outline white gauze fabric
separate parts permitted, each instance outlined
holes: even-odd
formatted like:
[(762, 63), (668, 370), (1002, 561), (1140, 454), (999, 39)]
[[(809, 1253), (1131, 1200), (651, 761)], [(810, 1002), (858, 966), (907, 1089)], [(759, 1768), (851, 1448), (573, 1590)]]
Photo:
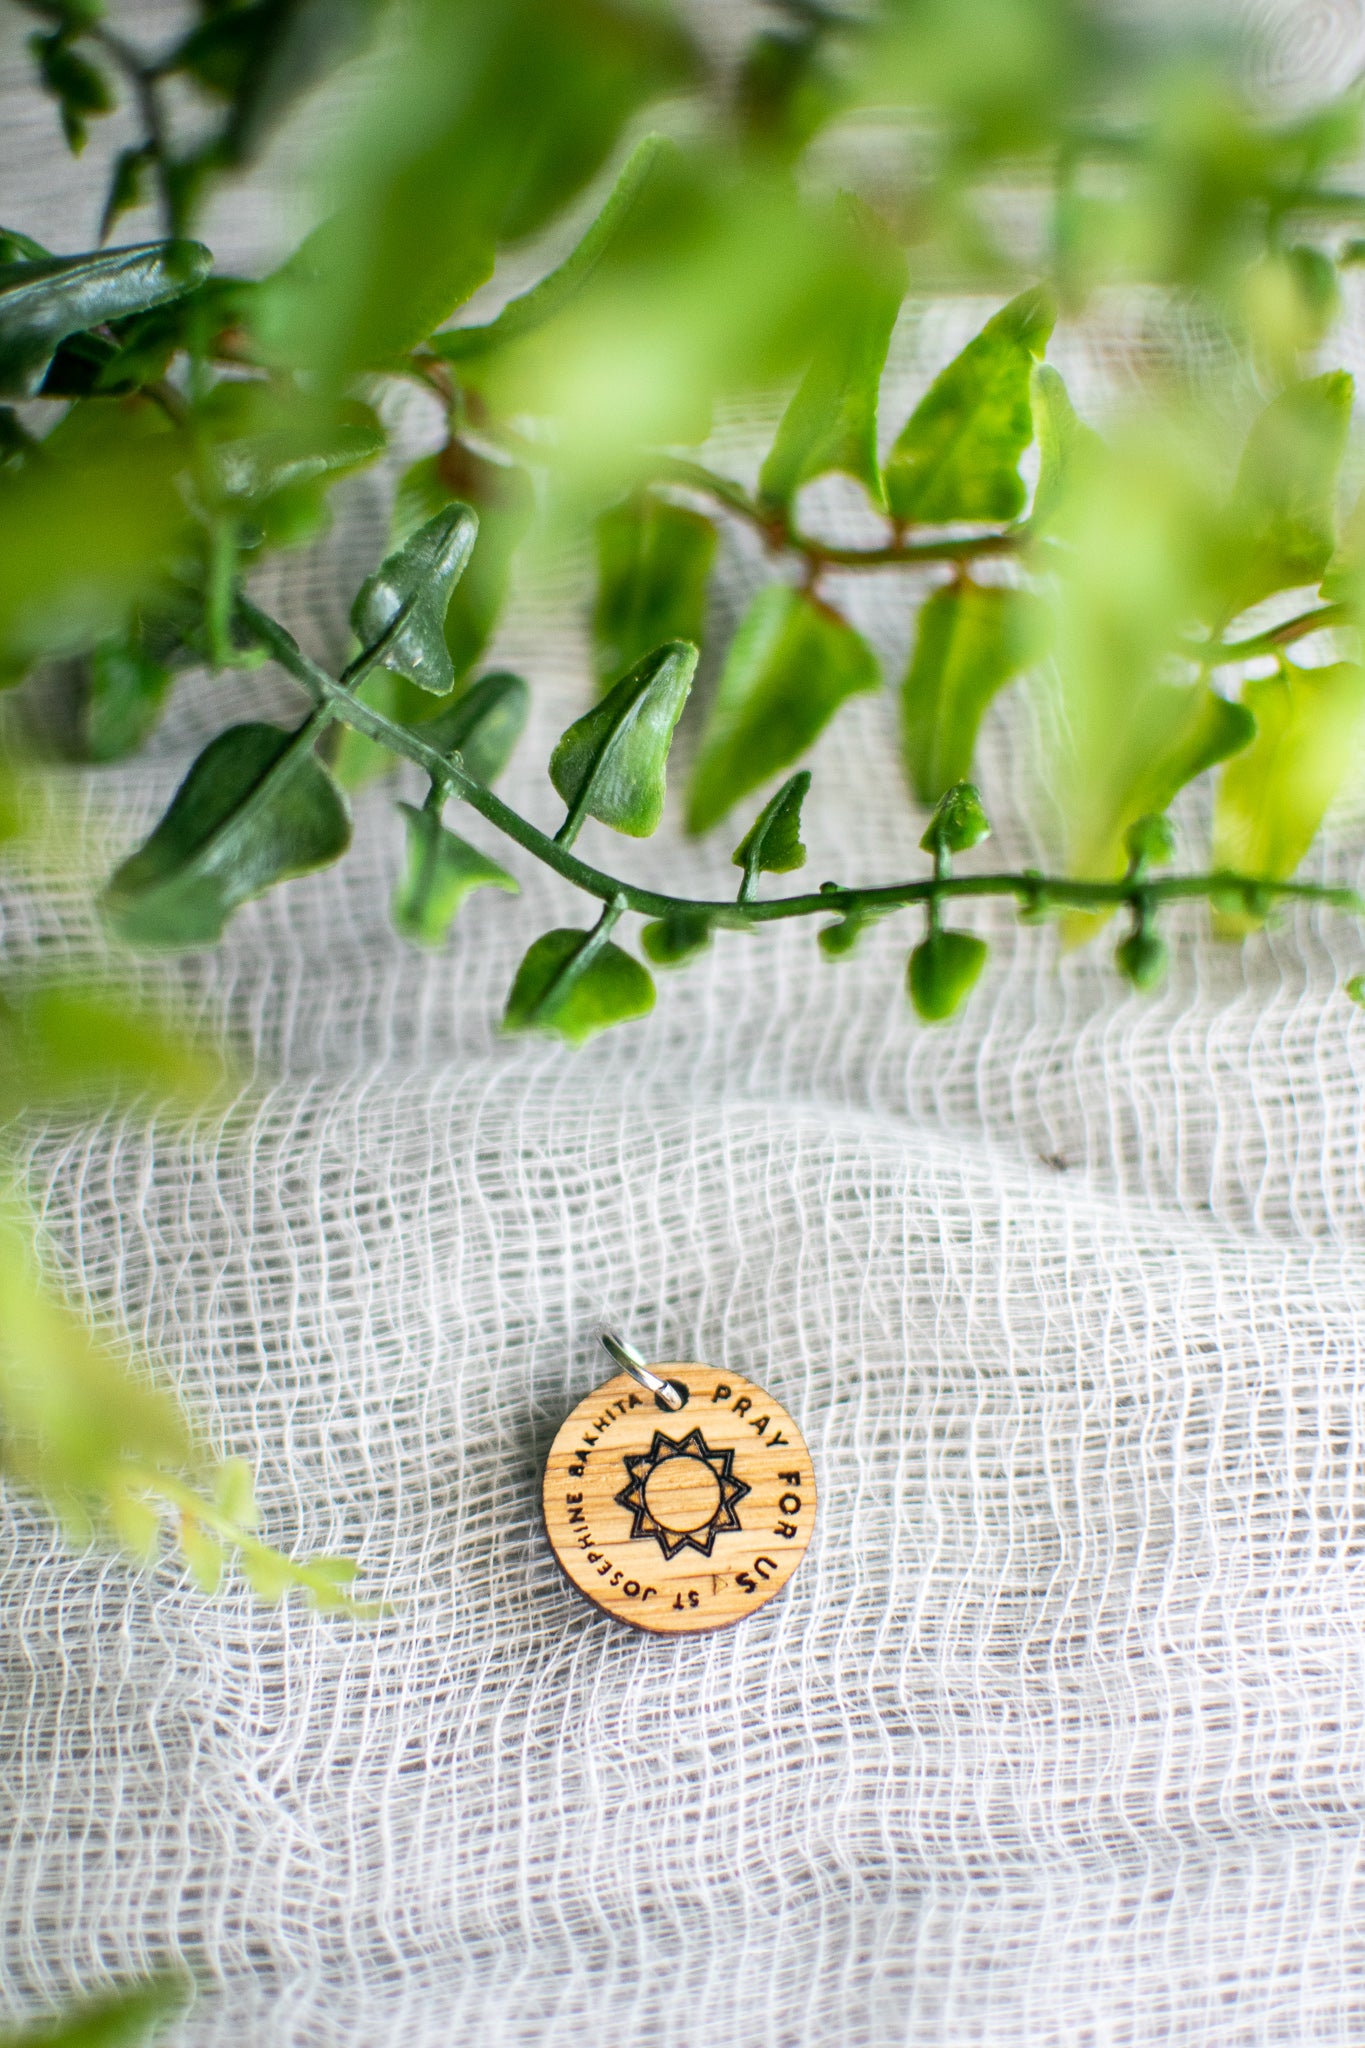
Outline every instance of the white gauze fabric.
[[(581, 900), (514, 852), (522, 899), (475, 897), (438, 958), (406, 951), (386, 920), (402, 839), (390, 785), (357, 801), (355, 847), (342, 866), (243, 910), (214, 954), (124, 971), (226, 1031), (256, 1084), (232, 1130), (185, 1141), (118, 1119), (34, 1142), (34, 1183), (72, 1284), (160, 1361), (217, 1448), (256, 1460), (269, 1538), (290, 1549), (352, 1552), (397, 1615), (374, 1628), (193, 1590), (171, 1562), (143, 1577), (103, 1554), (73, 1555), (23, 1498), (0, 1496), (0, 2013), (12, 2020), (173, 1960), (200, 1983), (176, 2048), (450, 2048), (450, 2043), (753, 2048), (1143, 2048), (1359, 2042), (1364, 2031), (1365, 1794), (1364, 1018), (1337, 993), (1365, 949), (1349, 922), (1306, 913), (1239, 951), (1183, 920), (1169, 989), (1137, 1000), (1098, 948), (1063, 957), (1055, 933), (969, 913), (994, 944), (988, 975), (958, 1025), (920, 1027), (900, 991), (911, 920), (890, 921), (834, 968), (802, 928), (727, 940), (661, 987), (655, 1016), (577, 1052), (495, 1031), (519, 955), (549, 923), (586, 921)], [(823, 1486), (817, 1542), (786, 1594), (737, 1629), (691, 1640), (643, 1638), (591, 1610), (560, 1577), (539, 1525), (539, 1464), (565, 1410), (610, 1371), (592, 1336), (605, 1319), (657, 1359), (704, 1359), (763, 1381), (802, 1422)], [(124, 768), (48, 778), (63, 837), (98, 872), (136, 843), (213, 730), (292, 700), (271, 672), (188, 684), (148, 753)], [(898, 783), (891, 697), (851, 704), (816, 753), (809, 875), (863, 881), (919, 872), (918, 825)], [(588, 701), (582, 561), (522, 593), (491, 657), (528, 674), (536, 709), (505, 788), (532, 816), (557, 816), (543, 767), (555, 735)], [(63, 160), (51, 111), (32, 98), (12, 9), (0, 55), (2, 216), (64, 249), (92, 236), (95, 181)], [(263, 571), (258, 588), (316, 652), (342, 658), (348, 597), (381, 549), (392, 470), (353, 485), (328, 543)], [(991, 713), (981, 768), (1002, 862), (1045, 857), (1026, 690)], [(75, 967), (103, 958), (86, 871), (0, 892), (10, 955)], [(1359, 0), (1280, 10), (1278, 90), (1342, 83), (1365, 47)], [(584, 845), (635, 876), (728, 892), (732, 832), (691, 847), (671, 820), (639, 847), (590, 827)], [(1088, 404), (1122, 394), (1146, 347), (1140, 307), (1113, 307), (1061, 348), (1062, 369)], [(908, 311), (894, 349), (888, 424), (990, 308), (985, 302)], [(291, 160), (286, 149), (211, 227), (228, 261), (254, 262), (288, 237)], [(847, 578), (837, 591), (897, 675), (923, 580)], [(1311, 871), (1358, 880), (1365, 811), (1357, 786)], [(718, 643), (765, 568), (731, 535), (715, 600)], [(715, 456), (751, 475), (769, 421), (730, 421)], [(414, 402), (397, 420), (408, 451), (430, 445), (435, 422)], [(1182, 812), (1189, 859), (1207, 851), (1199, 803)]]

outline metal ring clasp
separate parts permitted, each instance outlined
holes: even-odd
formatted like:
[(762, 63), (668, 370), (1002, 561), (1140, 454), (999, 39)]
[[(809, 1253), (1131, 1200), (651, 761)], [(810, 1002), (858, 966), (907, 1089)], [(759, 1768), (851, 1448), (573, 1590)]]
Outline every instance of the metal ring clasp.
[(676, 1412), (684, 1406), (688, 1397), (687, 1390), (657, 1374), (629, 1344), (612, 1333), (602, 1329), (599, 1333), (601, 1343), (613, 1360), (663, 1405)]

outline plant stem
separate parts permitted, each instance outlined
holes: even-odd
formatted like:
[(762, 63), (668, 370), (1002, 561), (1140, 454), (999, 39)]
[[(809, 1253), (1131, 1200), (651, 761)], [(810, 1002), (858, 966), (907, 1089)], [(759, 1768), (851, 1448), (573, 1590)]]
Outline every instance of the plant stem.
[(665, 456), (655, 461), (655, 479), (703, 493), (756, 528), (774, 550), (786, 550), (803, 556), (817, 572), (824, 567), (863, 569), (958, 561), (1016, 552), (1023, 540), (1023, 528), (1006, 528), (965, 536), (940, 536), (917, 541), (897, 540), (879, 547), (843, 547), (804, 533), (791, 524), (784, 511), (750, 496), (740, 485), (690, 460)]
[(1355, 608), (1346, 602), (1336, 602), (1315, 608), (1256, 634), (1234, 642), (1191, 643), (1186, 650), (1206, 668), (1241, 662), (1270, 654), (1316, 632), (1355, 622)]
[[(458, 754), (445, 756), (420, 738), (420, 729), (401, 725), (351, 694), (360, 675), (345, 687), (305, 655), (281, 625), (243, 597), (238, 599), (238, 617), (290, 674), (303, 684), (319, 708), (421, 768), (435, 782), (473, 808), (507, 838), (585, 893), (652, 919), (699, 912), (715, 927), (743, 930), (767, 923), (821, 914), (877, 913), (948, 898), (1012, 897), (1031, 913), (1046, 907), (1102, 911), (1144, 900), (1152, 904), (1235, 895), (1266, 909), (1276, 901), (1312, 902), (1365, 917), (1365, 898), (1348, 888), (1244, 876), (1230, 871), (1138, 879), (1130, 875), (1111, 881), (1040, 875), (1035, 871), (925, 877), (872, 888), (826, 887), (817, 892), (773, 899), (709, 900), (675, 896), (637, 886), (590, 865), (510, 807), (466, 770)], [(378, 648), (363, 658), (370, 667), (378, 657)]]
[(157, 66), (148, 62), (119, 34), (101, 22), (93, 22), (87, 30), (127, 78), (137, 102), (144, 133), (143, 140), (147, 157), (155, 169), (163, 232), (168, 237), (175, 237), (180, 230), (179, 210), (171, 181), (169, 139), (158, 91), (161, 72)]

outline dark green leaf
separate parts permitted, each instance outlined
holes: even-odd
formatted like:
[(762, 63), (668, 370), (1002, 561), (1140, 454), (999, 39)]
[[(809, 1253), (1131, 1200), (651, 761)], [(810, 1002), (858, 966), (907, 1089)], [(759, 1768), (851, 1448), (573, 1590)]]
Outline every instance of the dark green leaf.
[(455, 677), (445, 638), (445, 618), (451, 594), (471, 555), (478, 530), (477, 516), (470, 508), (454, 505), (419, 528), (360, 589), (352, 609), (352, 624), (364, 648), (372, 648), (402, 613), (402, 622), (385, 648), (380, 665), (432, 695), (444, 695), (451, 690)]
[(182, 1979), (167, 1976), (80, 2005), (64, 2015), (3, 2036), (3, 2048), (141, 2048), (158, 2022), (185, 2006), (192, 1988)]
[[(474, 507), (480, 524), (471, 558), (452, 595), (445, 618), (445, 638), (457, 684), (465, 677), (487, 644), (503, 608), (515, 554), (531, 522), (536, 502), (531, 477), (525, 469), (485, 458), (457, 441), (410, 468), (398, 483), (393, 522), (394, 540), (402, 540), (420, 523), (456, 501)], [(405, 715), (401, 699), (397, 713)]]
[(458, 753), (467, 772), (489, 787), (503, 771), (523, 730), (529, 710), (530, 692), (523, 678), (513, 673), (497, 671), (480, 678), (459, 697), (454, 705), (419, 725), (419, 737), (448, 757)]
[(848, 288), (819, 330), (815, 354), (780, 423), (774, 444), (763, 464), (759, 481), (761, 497), (785, 508), (803, 484), (828, 472), (844, 472), (862, 483), (876, 505), (886, 504), (876, 442), (879, 386), (889, 344), (907, 283), (904, 257), (870, 209), (851, 195), (840, 195), (840, 224), (852, 265)]
[(85, 742), (88, 759), (99, 762), (116, 761), (136, 752), (153, 730), (163, 710), (172, 681), (170, 669), (152, 657), (136, 632), (100, 644), (92, 656), (85, 712)]
[(533, 1030), (557, 1035), (576, 1047), (604, 1028), (647, 1015), (654, 1007), (655, 989), (647, 970), (629, 954), (594, 933), (562, 928), (545, 933), (530, 948), (517, 971), (502, 1025), (509, 1032)]
[(400, 934), (421, 946), (441, 947), (468, 894), (482, 886), (494, 886), (514, 894), (520, 885), (505, 869), (476, 848), (444, 827), (433, 812), (401, 803), (407, 829), (407, 864), (393, 901), (393, 921)]
[(0, 265), (0, 396), (23, 398), (35, 393), (59, 344), (70, 335), (175, 298), (200, 280), (211, 266), (211, 253), (199, 243), (181, 241), (157, 243), (78, 256), (21, 260)]
[[(1282, 879), (1294, 874), (1317, 833), (1329, 805), (1351, 771), (1365, 732), (1365, 669), (1350, 663), (1305, 669), (1285, 664), (1273, 675), (1245, 683), (1242, 700), (1255, 721), (1255, 739), (1222, 771), (1214, 814), (1214, 864), (1264, 879)], [(1233, 922), (1243, 931), (1259, 920), (1240, 917)]]
[(115, 103), (105, 76), (81, 53), (72, 47), (66, 27), (49, 34), (30, 37), (29, 46), (37, 61), (44, 87), (58, 104), (64, 135), (74, 155), (82, 152), (87, 138), (86, 119), (110, 113)]
[(791, 777), (771, 799), (733, 854), (733, 864), (744, 869), (747, 883), (763, 872), (783, 873), (795, 871), (805, 865), (807, 850), (800, 837), (802, 808), (811, 783), (811, 772), (803, 769)]
[(204, 88), (229, 102), (229, 113), (219, 146), (227, 163), (241, 163), (254, 153), (287, 106), (354, 47), (381, 9), (375, 0), (247, 0), (247, 4), (210, 7), (207, 18), (182, 44), (171, 60), (174, 67), (189, 74)]
[(852, 911), (834, 923), (820, 928), (817, 937), (817, 942), (824, 957), (832, 961), (844, 958), (854, 950), (865, 930), (877, 921), (875, 915), (860, 911)]
[(1063, 510), (1076, 479), (1104, 447), (1099, 435), (1076, 415), (1060, 373), (1049, 364), (1039, 363), (1033, 367), (1030, 384), (1032, 412), (1039, 448), (1039, 471), (1030, 518), (1030, 529), (1041, 532)]
[(34, 445), (33, 439), (22, 425), (13, 407), (0, 407), (0, 466), (22, 456)]
[(928, 852), (952, 855), (969, 850), (990, 836), (990, 827), (977, 790), (970, 782), (960, 781), (948, 790), (940, 800), (921, 840), (921, 847)]
[(925, 1022), (947, 1021), (961, 1008), (980, 976), (989, 954), (986, 943), (974, 935), (941, 929), (930, 933), (911, 955), (908, 974), (908, 988), (915, 1010)]
[(892, 514), (904, 523), (1001, 522), (1015, 519), (1024, 509), (1025, 491), (1017, 466), (1033, 435), (1029, 380), (1035, 359), (1042, 357), (1056, 314), (1045, 291), (1033, 287), (1006, 305), (933, 383), (897, 439), (885, 466), (885, 489)]
[(335, 861), (350, 843), (350, 821), (344, 798), (314, 752), (311, 724), (292, 734), (271, 725), (255, 723), (232, 727), (214, 739), (195, 762), (149, 840), (117, 870), (106, 890), (105, 903), (113, 928), (132, 943), (181, 948), (213, 943), (233, 909), (272, 885)]
[(653, 194), (653, 189), (678, 157), (678, 145), (661, 135), (648, 135), (635, 147), (622, 169), (609, 197), (583, 237), (561, 264), (524, 293), (509, 301), (494, 320), (486, 324), (453, 329), (433, 336), (430, 347), (445, 360), (461, 363), (463, 375), (476, 358), (493, 352), (544, 325), (579, 295), (613, 245), (625, 234)]
[(1121, 942), (1115, 953), (1115, 961), (1120, 973), (1140, 992), (1149, 993), (1155, 990), (1165, 978), (1169, 967), (1169, 949), (1159, 935), (1143, 927)]
[(651, 652), (595, 708), (569, 727), (558, 743), (550, 760), (550, 778), (575, 819), (590, 816), (629, 836), (649, 836), (657, 827), (663, 810), (667, 759), (673, 733), (689, 693), (697, 661), (696, 647), (674, 640)]
[(728, 652), (693, 773), (689, 795), (688, 828), (701, 832), (725, 815), (733, 804), (805, 752), (848, 696), (880, 687), (879, 665), (871, 649), (840, 615), (809, 594), (775, 583), (758, 592)]
[(641, 941), (646, 954), (657, 966), (678, 966), (692, 959), (709, 946), (713, 934), (710, 919), (706, 912), (680, 910), (663, 919), (645, 924), (641, 934)]
[(23, 261), (39, 261), (49, 259), (52, 252), (36, 241), (19, 231), (0, 227), (0, 267), (5, 267)]
[(125, 212), (136, 209), (146, 201), (148, 174), (156, 157), (146, 144), (123, 149), (115, 159), (102, 225), (102, 234), (107, 234), (116, 220)]
[(1271, 403), (1252, 426), (1230, 505), (1215, 575), (1218, 609), (1230, 617), (1278, 590), (1318, 583), (1329, 565), (1335, 548), (1337, 481), (1350, 422), (1354, 385), (1347, 372), (1334, 372), (1294, 385)]
[(700, 644), (704, 629), (707, 586), (716, 544), (716, 530), (711, 520), (650, 493), (639, 493), (599, 517), (595, 529), (598, 575), (593, 631), (598, 679), (605, 687), (615, 682), (651, 650), (673, 638)]
[(836, 109), (839, 94), (836, 78), (823, 59), (822, 39), (815, 22), (801, 24), (794, 33), (767, 31), (755, 36), (745, 53), (736, 82), (737, 111), (746, 143), (780, 159), (797, 154)]
[(916, 644), (901, 696), (901, 729), (906, 768), (915, 795), (921, 803), (934, 803), (954, 783), (970, 775), (980, 721), (993, 696), (1028, 664), (1041, 640), (1042, 616), (1037, 601), (1024, 591), (957, 581), (934, 593), (920, 611)]

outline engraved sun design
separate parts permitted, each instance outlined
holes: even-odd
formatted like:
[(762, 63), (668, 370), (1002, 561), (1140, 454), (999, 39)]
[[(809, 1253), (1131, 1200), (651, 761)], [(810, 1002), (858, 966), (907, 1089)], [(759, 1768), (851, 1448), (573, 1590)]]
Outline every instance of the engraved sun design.
[(657, 1430), (649, 1451), (624, 1456), (629, 1482), (615, 1497), (616, 1503), (634, 1512), (631, 1538), (656, 1538), (666, 1560), (688, 1546), (709, 1557), (718, 1532), (741, 1529), (735, 1506), (752, 1488), (732, 1475), (733, 1450), (712, 1451), (697, 1428), (677, 1443)]

